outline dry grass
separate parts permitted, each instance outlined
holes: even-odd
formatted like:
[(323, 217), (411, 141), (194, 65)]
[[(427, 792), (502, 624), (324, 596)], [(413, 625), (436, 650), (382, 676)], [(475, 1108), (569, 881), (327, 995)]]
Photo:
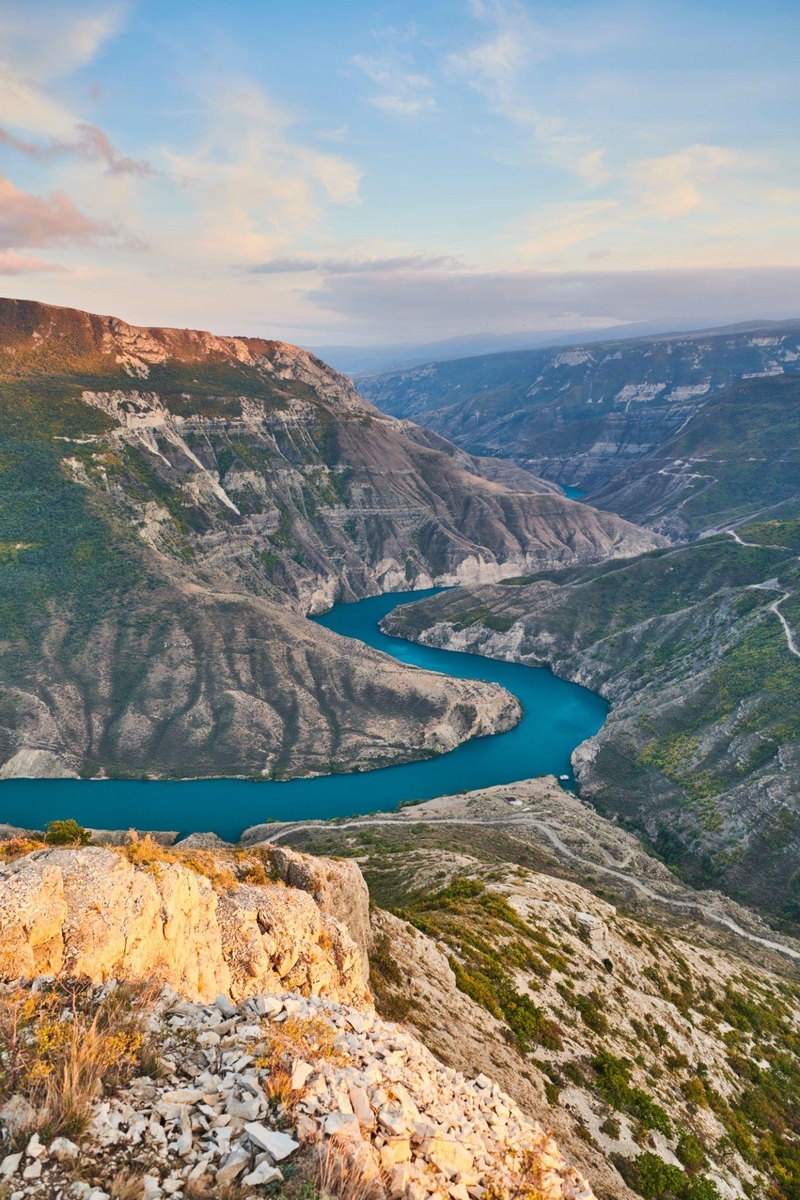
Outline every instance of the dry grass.
[(488, 1182), (484, 1195), (484, 1200), (544, 1200), (543, 1181), (543, 1172), (538, 1160), (538, 1156), (531, 1150), (526, 1150), (518, 1159), (512, 1170), (510, 1178), (504, 1180), (492, 1179)]
[(60, 1135), (80, 1140), (89, 1125), (92, 1104), (104, 1092), (112, 1092), (134, 1074), (153, 1067), (154, 1051), (152, 1043), (145, 1031), (145, 1021), (156, 992), (144, 986), (121, 985), (98, 1002), (92, 986), (80, 981), (68, 981), (36, 993), (20, 988), (0, 996), (0, 1099), (17, 1093), (27, 1098), (37, 1113), (31, 1129), (20, 1132), (20, 1140), (35, 1129), (45, 1141)]
[(45, 847), (45, 843), (39, 840), (20, 837), (15, 837), (0, 842), (0, 862), (11, 862)]
[(366, 1170), (354, 1147), (337, 1138), (330, 1138), (320, 1145), (316, 1155), (315, 1183), (321, 1200), (380, 1200), (385, 1194), (379, 1175)]
[(124, 845), (109, 847), (140, 869), (154, 871), (162, 864), (179, 864), (208, 879), (216, 892), (233, 891), (240, 883), (232, 868), (217, 854), (202, 850), (191, 850), (183, 852), (176, 848), (163, 846), (154, 840), (149, 834), (142, 837), (131, 830)]
[(290, 1017), (282, 1023), (272, 1022), (266, 1028), (266, 1051), (257, 1061), (258, 1068), (266, 1073), (264, 1089), (273, 1104), (282, 1107), (285, 1112), (290, 1112), (299, 1097), (291, 1086), (291, 1074), (295, 1060), (302, 1059), (313, 1063), (323, 1059), (332, 1062), (345, 1063), (345, 1055), (335, 1047), (336, 1032), (322, 1016), (314, 1015), (302, 1017)]
[(141, 1174), (122, 1169), (117, 1171), (109, 1183), (103, 1186), (103, 1190), (107, 1192), (112, 1200), (142, 1200), (144, 1189), (143, 1179)]

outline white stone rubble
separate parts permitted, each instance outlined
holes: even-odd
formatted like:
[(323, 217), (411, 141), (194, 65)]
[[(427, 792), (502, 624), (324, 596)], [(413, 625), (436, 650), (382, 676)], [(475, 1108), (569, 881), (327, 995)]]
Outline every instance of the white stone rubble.
[[(0, 1179), (25, 1197), (60, 1197), (64, 1200), (100, 1200), (105, 1193), (64, 1173), (81, 1154), (110, 1161), (119, 1149), (131, 1160), (150, 1164), (144, 1183), (144, 1200), (181, 1199), (187, 1187), (207, 1173), (220, 1187), (237, 1183), (246, 1195), (283, 1178), (280, 1166), (298, 1152), (302, 1143), (321, 1143), (332, 1138), (374, 1183), (375, 1195), (400, 1200), (482, 1200), (490, 1184), (493, 1199), (519, 1182), (522, 1162), (530, 1163), (524, 1182), (537, 1185), (542, 1200), (595, 1200), (587, 1182), (563, 1160), (556, 1143), (484, 1074), (472, 1081), (442, 1064), (410, 1033), (377, 1017), (318, 997), (256, 996), (235, 1007), (226, 998), (205, 1006), (184, 1001), (165, 988), (163, 1003), (152, 1019), (164, 1037), (164, 1078), (137, 1077), (117, 1096), (97, 1102), (87, 1144), (82, 1150), (63, 1137), (45, 1147), (34, 1134), (23, 1151), (0, 1160)], [(270, 1032), (289, 1018), (324, 1020), (333, 1035), (332, 1047), (318, 1059), (297, 1059), (290, 1066), (289, 1087), (299, 1095), (287, 1114), (268, 1099), (269, 1068), (258, 1064), (270, 1043)]]

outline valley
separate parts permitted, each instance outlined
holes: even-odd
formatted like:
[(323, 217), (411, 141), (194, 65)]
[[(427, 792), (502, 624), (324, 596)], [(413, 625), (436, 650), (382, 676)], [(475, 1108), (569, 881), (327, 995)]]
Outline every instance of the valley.
[(295, 346), (182, 330), (138, 329), (112, 318), (8, 299), (0, 304), (0, 424), (5, 456), (0, 482), (0, 681), (0, 753), (3, 775), (183, 778), (230, 776), (278, 779), (412, 761), (492, 730), (507, 730), (519, 717), (514, 700), (494, 687), (409, 670), (378, 654), (351, 646), (305, 619), (334, 603), (385, 592), (495, 578), (540, 566), (597, 560), (651, 548), (664, 539), (619, 518), (575, 503), (518, 468), (482, 464), (420, 427), (383, 416), (357, 395), (349, 381)]
[(721, 535), (618, 564), (535, 575), (486, 588), (460, 589), (396, 611), (384, 620), (386, 631), (425, 642), (521, 662), (549, 664), (557, 674), (598, 690), (612, 702), (612, 713), (601, 731), (577, 750), (573, 760), (582, 798), (642, 831), (663, 856), (695, 884), (725, 888), (732, 895), (795, 922), (800, 851), (797, 817), (800, 669), (792, 644), (800, 619), (798, 560), (793, 546), (796, 522), (744, 525), (738, 539)]

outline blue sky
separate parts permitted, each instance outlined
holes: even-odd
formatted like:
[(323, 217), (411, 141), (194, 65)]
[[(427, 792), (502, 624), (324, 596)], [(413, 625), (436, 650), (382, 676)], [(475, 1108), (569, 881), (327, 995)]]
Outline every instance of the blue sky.
[(312, 342), (406, 342), (477, 332), (581, 330), (640, 320), (670, 321), (800, 315), (800, 157), (798, 153), (800, 10), (796, 3), (525, 3), (514, 0), (447, 0), (439, 4), (240, 0), (94, 2), (7, 0), (0, 10), (0, 275), (4, 293), (114, 313), (134, 322), (187, 325)]

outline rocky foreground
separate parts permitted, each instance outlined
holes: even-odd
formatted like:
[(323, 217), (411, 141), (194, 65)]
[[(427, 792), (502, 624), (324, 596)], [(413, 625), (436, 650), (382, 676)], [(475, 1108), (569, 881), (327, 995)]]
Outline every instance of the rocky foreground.
[(475, 1079), (442, 1064), (407, 1030), (378, 1018), (365, 982), (369, 928), (366, 888), (355, 863), (313, 859), (279, 847), (255, 847), (221, 856), (190, 847), (180, 853), (148, 839), (131, 839), (119, 846), (43, 847), (20, 838), (5, 843), (0, 878), (0, 1051), (0, 1194), (19, 1200), (26, 1197), (123, 1200), (272, 1194), (296, 1181), (338, 1199), (501, 1200), (515, 1195), (547, 1200), (591, 1200), (594, 1194), (582, 1176), (565, 1162), (552, 1138), (483, 1073)]
[[(36, 1132), (19, 1139), (24, 1109), (16, 1104), (10, 1114), (19, 1145), (0, 1161), (0, 1178), (9, 1183), (12, 1197), (74, 1197), (78, 1200), (113, 1200), (115, 1190), (106, 1183), (124, 1170), (127, 1184), (136, 1180), (143, 1200), (195, 1195), (213, 1179), (217, 1194), (259, 1194), (266, 1185), (281, 1183), (310, 1146), (330, 1174), (335, 1157), (346, 1165), (351, 1190), (356, 1180), (363, 1196), (453, 1200), (510, 1195), (523, 1186), (542, 1200), (592, 1200), (592, 1189), (566, 1163), (552, 1139), (485, 1075), (472, 1080), (442, 1065), (409, 1033), (379, 1019), (369, 1006), (364, 1011), (296, 994), (259, 995), (236, 1007), (223, 996), (210, 1006), (192, 1005), (165, 988), (148, 1017), (149, 1032), (160, 1053), (161, 1070), (155, 1078), (135, 1077), (115, 1095), (92, 1105), (84, 1146), (61, 1136), (46, 1147)], [(342, 1183), (333, 1196), (350, 1195)]]

